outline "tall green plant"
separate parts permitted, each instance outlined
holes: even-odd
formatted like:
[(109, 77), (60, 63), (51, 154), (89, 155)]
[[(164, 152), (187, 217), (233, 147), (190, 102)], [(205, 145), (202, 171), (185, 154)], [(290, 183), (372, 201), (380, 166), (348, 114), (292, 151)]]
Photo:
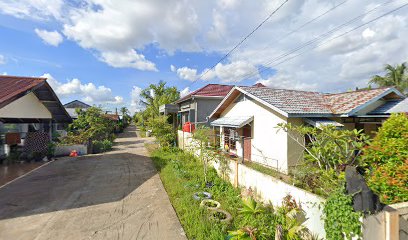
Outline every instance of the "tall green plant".
[(155, 136), (161, 147), (168, 147), (172, 146), (175, 141), (176, 137), (176, 134), (171, 124), (168, 123), (168, 117), (166, 116), (157, 116), (159, 117), (153, 118), (147, 123), (149, 127), (152, 131), (153, 136)]
[[(369, 142), (369, 137), (363, 133), (363, 130), (341, 130), (337, 129), (333, 126), (324, 126), (320, 128), (317, 128), (300, 125), (293, 125), (289, 123), (287, 124), (278, 124), (278, 131), (283, 130), (287, 132), (289, 137), (299, 144), (304, 150), (306, 152), (305, 159), (317, 165), (320, 169), (327, 170), (333, 169), (336, 170), (342, 165), (356, 165), (358, 162), (364, 146)], [(305, 138), (307, 138), (309, 143), (305, 144)]]
[(384, 122), (378, 133), (370, 145), (365, 149), (363, 157), (368, 170), (367, 177), (369, 187), (380, 196), (382, 202), (387, 204), (408, 201), (408, 120), (408, 116), (404, 114), (393, 114), (388, 120)]

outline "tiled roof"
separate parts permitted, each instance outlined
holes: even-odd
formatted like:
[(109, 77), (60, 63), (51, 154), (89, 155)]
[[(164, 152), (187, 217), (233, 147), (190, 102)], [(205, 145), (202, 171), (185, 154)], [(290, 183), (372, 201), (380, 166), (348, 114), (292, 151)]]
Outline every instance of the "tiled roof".
[(361, 90), (332, 94), (328, 94), (316, 92), (303, 91), (280, 89), (276, 89), (265, 87), (239, 87), (248, 93), (285, 112), (289, 114), (346, 114), (376, 97), (391, 89), (389, 88), (382, 88), (366, 90)]
[(331, 112), (329, 106), (325, 105), (324, 94), (316, 92), (299, 91), (293, 90), (280, 89), (276, 89), (265, 87), (240, 87), (240, 88), (258, 98), (289, 114), (297, 113), (300, 114), (306, 113), (319, 114), (330, 114)]
[(24, 92), (33, 88), (42, 83), (47, 79), (43, 78), (25, 77), (10, 76), (6, 76), (2, 75), (4, 76), (0, 76), (0, 105), (3, 103), (8, 101), (19, 94), (24, 93)]
[(215, 97), (225, 97), (228, 93), (234, 86), (230, 85), (210, 84), (207, 85), (183, 97), (176, 101), (177, 102), (181, 102), (190, 98), (193, 96)]
[(378, 89), (360, 90), (347, 92), (334, 94), (325, 94), (325, 99), (326, 97), (327, 102), (331, 107), (331, 109), (334, 114), (338, 114), (347, 113), (351, 111), (359, 106), (364, 104), (388, 90), (391, 88), (376, 88)]

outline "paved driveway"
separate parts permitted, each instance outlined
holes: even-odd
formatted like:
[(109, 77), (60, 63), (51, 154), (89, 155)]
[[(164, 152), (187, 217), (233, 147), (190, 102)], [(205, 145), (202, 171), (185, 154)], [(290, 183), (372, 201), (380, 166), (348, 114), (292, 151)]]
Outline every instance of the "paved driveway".
[(104, 154), (81, 157), (77, 159), (66, 158), (58, 160), (0, 189), (0, 239), (16, 240), (21, 239), (115, 239), (186, 239), (184, 233), (156, 171), (144, 147), (145, 139), (137, 138), (134, 127), (130, 127), (118, 140), (114, 151)]

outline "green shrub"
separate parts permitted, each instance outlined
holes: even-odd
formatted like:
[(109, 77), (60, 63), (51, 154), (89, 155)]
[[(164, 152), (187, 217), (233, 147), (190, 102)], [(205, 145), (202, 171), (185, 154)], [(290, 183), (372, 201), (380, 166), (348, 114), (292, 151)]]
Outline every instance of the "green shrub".
[(369, 170), (368, 169), (367, 181), (370, 188), (380, 196), (381, 201), (387, 204), (408, 201), (408, 123), (408, 116), (404, 114), (393, 114), (388, 120), (384, 122), (370, 146), (365, 149), (364, 156), (365, 163)]
[(112, 149), (113, 144), (110, 140), (106, 139), (102, 141), (100, 141), (96, 140), (92, 142), (93, 146), (93, 153), (100, 153), (108, 151)]
[(149, 127), (152, 131), (152, 135), (155, 136), (158, 142), (161, 147), (168, 147), (172, 146), (175, 141), (176, 137), (176, 134), (171, 124), (168, 123), (168, 116), (160, 116), (155, 118), (149, 119), (148, 125)]

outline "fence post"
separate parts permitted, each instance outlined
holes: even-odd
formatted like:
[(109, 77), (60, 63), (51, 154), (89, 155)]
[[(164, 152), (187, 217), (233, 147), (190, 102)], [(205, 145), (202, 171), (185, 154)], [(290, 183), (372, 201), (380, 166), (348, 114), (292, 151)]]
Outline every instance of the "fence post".
[(385, 234), (386, 232), (385, 240), (398, 240), (399, 238), (399, 214), (397, 210), (391, 207), (387, 206), (384, 208), (385, 214)]
[(239, 186), (239, 180), (238, 182), (239, 175), (238, 177), (239, 173), (239, 165), (238, 161), (239, 160), (235, 161), (235, 170), (236, 172), (234, 182), (234, 186), (237, 187)]

